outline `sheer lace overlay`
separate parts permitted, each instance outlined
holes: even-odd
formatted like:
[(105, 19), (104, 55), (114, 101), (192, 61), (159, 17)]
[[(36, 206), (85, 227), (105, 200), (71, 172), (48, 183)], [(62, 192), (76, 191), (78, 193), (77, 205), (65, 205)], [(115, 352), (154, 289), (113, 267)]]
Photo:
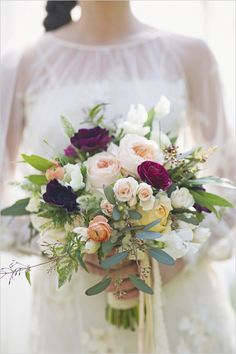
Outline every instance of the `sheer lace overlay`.
[[(12, 61), (9, 56), (3, 60), (2, 118), (1, 141), (1, 169), (6, 172), (2, 174), (1, 183), (5, 191), (5, 202), (10, 199), (6, 176), (13, 180), (13, 169), (20, 176), (28, 172), (23, 164), (16, 164), (19, 150), (28, 153), (42, 154), (49, 157), (56, 151), (61, 151), (68, 142), (60, 127), (60, 115), (67, 116), (77, 127), (84, 119), (83, 109), (99, 102), (109, 103), (106, 110), (109, 124), (119, 123), (126, 114), (131, 103), (142, 103), (149, 107), (156, 103), (161, 95), (166, 95), (171, 102), (171, 112), (161, 123), (163, 131), (179, 136), (178, 145), (186, 149), (193, 144), (209, 147), (213, 145), (219, 145), (219, 155), (210, 160), (209, 167), (211, 174), (216, 172), (228, 177), (234, 177), (232, 162), (232, 145), (225, 121), (222, 95), (215, 60), (205, 43), (200, 40), (174, 35), (159, 31), (153, 31), (131, 42), (108, 46), (85, 46), (61, 40), (53, 34), (45, 34), (33, 45)], [(106, 298), (104, 294), (92, 301), (84, 295), (84, 289), (92, 280), (81, 273), (60, 294), (56, 289), (56, 284), (41, 274), (35, 290), (35, 309), (36, 315), (33, 330), (34, 351), (42, 353), (74, 353), (78, 352), (89, 353), (135, 352), (137, 339), (135, 333), (127, 334), (111, 328), (105, 323), (103, 315)], [(194, 347), (191, 337), (185, 328), (188, 320), (200, 335), (202, 322), (206, 333), (212, 330), (205, 328), (208, 320), (202, 317), (198, 309), (203, 307), (212, 309), (210, 302), (204, 303), (208, 298), (215, 299), (214, 306), (223, 302), (215, 298), (215, 290), (209, 286), (208, 293), (202, 293), (202, 297), (196, 305), (197, 319), (191, 304), (196, 293), (191, 291), (192, 284), (201, 289), (201, 277), (194, 276), (206, 269), (206, 283), (212, 284), (213, 280), (207, 266), (201, 266), (196, 263), (194, 271), (190, 272), (188, 282), (171, 281), (173, 288), (170, 297), (167, 286), (163, 286), (164, 316), (172, 353), (214, 353), (219, 341), (223, 353), (233, 352), (233, 347), (224, 328), (215, 337), (215, 346), (198, 344)], [(231, 249), (228, 242), (231, 226), (228, 216), (228, 221), (221, 221), (220, 225), (213, 222), (213, 241), (217, 235), (227, 241), (225, 248)], [(179, 305), (178, 300), (185, 307), (186, 315), (192, 319), (180, 318), (174, 307)], [(187, 301), (178, 299), (184, 285), (189, 295)], [(228, 309), (221, 319), (221, 323), (228, 320)], [(180, 329), (173, 328), (173, 323), (180, 322)], [(50, 335), (51, 327), (55, 329), (56, 337)], [(213, 247), (207, 247), (208, 254)], [(13, 239), (11, 246), (16, 246)], [(228, 302), (222, 297), (224, 303)]]

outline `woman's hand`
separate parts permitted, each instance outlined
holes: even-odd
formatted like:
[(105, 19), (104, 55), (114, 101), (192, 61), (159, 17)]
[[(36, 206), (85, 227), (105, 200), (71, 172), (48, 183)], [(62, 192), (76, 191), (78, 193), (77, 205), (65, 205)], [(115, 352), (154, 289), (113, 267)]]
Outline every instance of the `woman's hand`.
[[(138, 291), (131, 282), (128, 277), (129, 274), (133, 274), (138, 275), (138, 267), (136, 261), (128, 261), (130, 262), (125, 262), (113, 268), (108, 272), (112, 279), (112, 281), (107, 290), (109, 292), (114, 292), (118, 291), (123, 293), (122, 298), (127, 299), (133, 298), (137, 297), (139, 293)], [(97, 255), (86, 255), (85, 262), (89, 272), (99, 275), (103, 276), (106, 272), (99, 264), (98, 260)], [(117, 282), (121, 279), (122, 281), (117, 289)]]

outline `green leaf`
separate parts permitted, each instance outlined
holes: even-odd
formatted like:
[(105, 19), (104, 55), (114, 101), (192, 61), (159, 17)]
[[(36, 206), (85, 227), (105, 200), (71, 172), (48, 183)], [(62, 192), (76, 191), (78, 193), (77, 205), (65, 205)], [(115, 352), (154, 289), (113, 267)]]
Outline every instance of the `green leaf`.
[(199, 219), (193, 216), (189, 217), (187, 217), (187, 216), (183, 214), (179, 214), (175, 213), (175, 214), (177, 217), (179, 219), (187, 223), (189, 223), (195, 225), (199, 225), (200, 221), (201, 220), (197, 220)]
[(30, 286), (31, 284), (30, 271), (31, 270), (26, 270), (25, 272), (25, 276), (29, 284)]
[(71, 123), (66, 117), (62, 116), (61, 115), (61, 120), (65, 134), (70, 138), (73, 136), (74, 136), (75, 132), (76, 132), (72, 124)]
[(153, 123), (155, 116), (155, 111), (154, 107), (150, 109), (148, 113), (148, 117), (144, 125), (144, 127), (149, 127), (150, 129), (150, 131), (147, 135), (146, 133), (146, 138), (148, 138), (149, 140), (152, 130)]
[(159, 219), (157, 220), (156, 220), (146, 225), (145, 226), (143, 229), (143, 231), (147, 231), (160, 223), (161, 220)]
[(229, 179), (212, 176), (206, 176), (208, 177), (196, 178), (198, 179), (188, 180), (188, 182), (192, 185), (199, 185), (210, 184), (220, 186), (222, 187), (235, 189), (236, 187), (233, 182), (229, 180)]
[(113, 266), (119, 263), (126, 258), (127, 258), (129, 253), (126, 251), (122, 251), (124, 252), (121, 252), (112, 256), (101, 261), (101, 267), (105, 269), (108, 269)]
[(149, 255), (160, 263), (168, 265), (173, 265), (175, 264), (175, 260), (169, 255), (167, 253), (160, 249), (154, 248), (149, 248), (148, 251)]
[(110, 284), (111, 282), (111, 278), (106, 278), (104, 279), (100, 282), (90, 288), (85, 291), (85, 294), (88, 296), (92, 296), (100, 293), (106, 289)]
[(45, 175), (32, 175), (25, 177), (31, 182), (36, 185), (40, 186), (44, 185), (48, 183), (47, 178), (46, 179)]
[(111, 240), (109, 240), (107, 241), (102, 243), (102, 250), (104, 254), (109, 254), (112, 250), (114, 246)]
[(4, 216), (21, 216), (31, 214), (25, 209), (29, 202), (30, 198), (26, 198), (24, 199), (19, 200), (16, 202), (11, 206), (2, 210), (1, 211), (1, 215)]
[(121, 214), (117, 207), (118, 206), (114, 206), (112, 214), (112, 216), (115, 221), (119, 221), (121, 217)]
[(162, 236), (161, 235), (161, 234), (156, 232), (148, 231), (141, 231), (143, 230), (136, 232), (136, 238), (146, 240), (154, 240)]
[(131, 219), (138, 220), (142, 218), (142, 215), (138, 212), (134, 210), (129, 210), (128, 213)]
[[(195, 191), (191, 190), (190, 192), (193, 196), (196, 202), (196, 197), (199, 201), (199, 197), (202, 200), (206, 200), (207, 202), (208, 203), (214, 206), (214, 205), (224, 207), (234, 207), (234, 205), (232, 203), (225, 199), (215, 194), (210, 193), (202, 191)], [(199, 204), (201, 204), (200, 202)]]
[(76, 254), (78, 260), (82, 268), (87, 272), (89, 272), (86, 266), (86, 264), (85, 264), (80, 251), (78, 250)]
[(108, 104), (105, 103), (100, 103), (96, 105), (89, 111), (89, 117), (93, 118), (91, 119), (95, 118), (95, 117), (103, 108), (104, 107)]
[(25, 162), (26, 162), (33, 167), (38, 170), (44, 172), (46, 172), (47, 169), (53, 166), (53, 162), (43, 158), (37, 155), (29, 155), (23, 154), (21, 155)]
[(196, 203), (202, 206), (207, 208), (215, 214), (217, 218), (220, 218), (220, 214), (219, 213), (215, 208), (206, 198), (201, 196), (201, 195), (194, 191), (190, 190), (190, 192), (192, 195)]
[(153, 289), (146, 284), (145, 281), (134, 275), (128, 275), (129, 278), (133, 285), (139, 290), (145, 293), (150, 294), (152, 295), (153, 293)]
[(116, 201), (114, 193), (112, 186), (108, 185), (110, 186), (106, 186), (106, 188), (104, 185), (103, 191), (104, 189), (104, 193), (107, 199), (111, 204), (116, 205)]

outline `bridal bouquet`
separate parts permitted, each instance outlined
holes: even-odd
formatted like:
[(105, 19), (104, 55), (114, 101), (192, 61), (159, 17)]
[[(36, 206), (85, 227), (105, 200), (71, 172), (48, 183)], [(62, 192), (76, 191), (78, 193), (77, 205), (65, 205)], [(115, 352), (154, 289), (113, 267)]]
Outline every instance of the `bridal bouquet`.
[[(198, 178), (198, 172), (211, 152), (199, 147), (184, 153), (175, 145), (175, 141), (161, 131), (161, 119), (169, 113), (170, 104), (166, 97), (162, 96), (159, 102), (147, 112), (143, 105), (131, 106), (126, 118), (118, 127), (109, 130), (105, 124), (105, 104), (99, 104), (85, 111), (84, 127), (77, 131), (66, 118), (62, 117), (62, 123), (69, 142), (63, 153), (58, 154), (51, 159), (35, 155), (22, 155), (22, 160), (39, 172), (27, 176), (21, 185), (23, 189), (28, 191), (29, 197), (18, 201), (12, 206), (1, 211), (3, 216), (30, 215), (31, 225), (35, 232), (40, 234), (42, 253), (47, 256), (50, 269), (57, 270), (59, 287), (72, 279), (73, 274), (81, 267), (87, 271), (84, 257), (88, 254), (96, 254), (105, 274), (99, 283), (86, 290), (88, 296), (95, 295), (105, 290), (112, 283), (111, 272), (122, 262), (137, 261), (139, 274), (127, 274), (134, 287), (149, 296), (153, 293), (151, 277), (152, 267), (150, 259), (172, 266), (177, 259), (197, 252), (210, 235), (210, 230), (200, 225), (207, 213), (213, 213), (220, 218), (218, 207), (232, 207), (231, 203), (220, 196), (207, 192), (203, 186), (207, 184), (217, 184), (230, 185), (229, 181), (212, 176)], [(106, 314), (107, 320), (119, 327), (135, 329), (138, 319), (138, 299), (126, 300), (119, 287), (124, 279), (118, 277), (115, 282), (116, 291), (108, 296)], [(30, 283), (30, 272), (34, 266), (20, 266), (15, 263), (1, 270), (0, 276), (10, 275), (10, 280), (23, 271)], [(153, 129), (155, 120), (157, 128)]]

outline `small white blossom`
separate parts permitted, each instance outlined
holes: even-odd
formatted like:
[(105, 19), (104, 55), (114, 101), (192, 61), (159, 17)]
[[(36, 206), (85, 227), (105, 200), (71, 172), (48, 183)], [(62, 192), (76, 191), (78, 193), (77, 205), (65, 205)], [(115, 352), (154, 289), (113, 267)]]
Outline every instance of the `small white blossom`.
[(77, 191), (85, 187), (85, 183), (83, 181), (83, 176), (81, 172), (81, 168), (80, 164), (74, 164), (76, 165), (70, 164), (68, 164), (63, 167), (65, 172), (64, 177), (62, 182), (66, 185), (69, 185), (75, 191)]
[(150, 132), (150, 128), (148, 127), (144, 127), (144, 125), (148, 117), (148, 114), (145, 107), (143, 105), (139, 104), (136, 107), (133, 105), (130, 106), (129, 112), (128, 112), (126, 121), (122, 124), (121, 128), (123, 129), (125, 134), (136, 134), (140, 136), (144, 136)]

